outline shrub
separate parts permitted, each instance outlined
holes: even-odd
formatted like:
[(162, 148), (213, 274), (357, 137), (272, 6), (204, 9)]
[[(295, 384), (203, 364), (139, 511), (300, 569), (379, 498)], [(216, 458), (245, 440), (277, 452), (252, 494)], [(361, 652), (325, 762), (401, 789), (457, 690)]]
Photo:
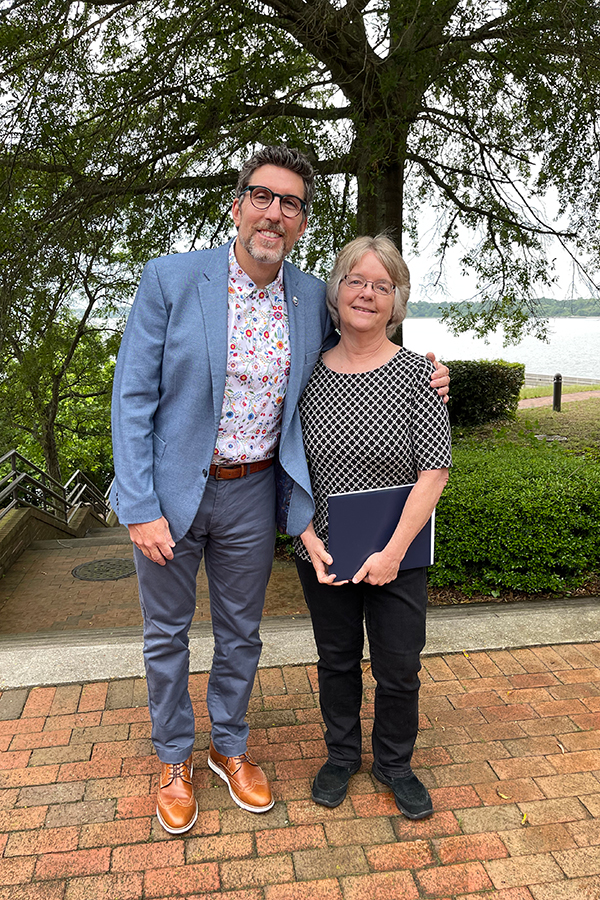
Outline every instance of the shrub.
[(508, 446), (496, 449), (454, 449), (454, 465), (449, 482), (439, 502), (436, 523), (436, 563), (430, 570), (430, 583), (437, 586), (457, 585), (466, 593), (504, 588), (530, 592), (557, 591), (582, 583), (586, 575), (600, 567), (600, 465), (565, 455), (554, 449)]
[(497, 419), (514, 417), (519, 399), (519, 393), (524, 381), (525, 366), (519, 363), (511, 363), (501, 360), (479, 360), (475, 361), (452, 361), (444, 363), (450, 368), (451, 380), (451, 398), (448, 406), (452, 425), (480, 425)]

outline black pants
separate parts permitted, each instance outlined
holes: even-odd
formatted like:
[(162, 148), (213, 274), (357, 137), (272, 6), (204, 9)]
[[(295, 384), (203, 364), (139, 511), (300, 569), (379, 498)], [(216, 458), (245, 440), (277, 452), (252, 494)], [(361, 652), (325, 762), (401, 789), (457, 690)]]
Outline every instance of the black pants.
[(381, 771), (391, 778), (410, 774), (410, 763), (418, 729), (418, 704), (420, 653), (425, 643), (427, 593), (425, 568), (401, 571), (396, 579), (387, 585), (349, 584), (337, 587), (319, 583), (311, 563), (295, 558), (306, 601), (310, 611), (319, 656), (318, 671), (321, 710), (327, 730), (325, 735), (330, 763), (350, 767), (361, 758), (361, 734), (360, 713), (362, 698), (362, 676), (361, 663), (364, 642), (363, 615), (365, 619), (370, 648), (371, 670), (376, 682), (374, 723), (372, 737), (374, 759)]

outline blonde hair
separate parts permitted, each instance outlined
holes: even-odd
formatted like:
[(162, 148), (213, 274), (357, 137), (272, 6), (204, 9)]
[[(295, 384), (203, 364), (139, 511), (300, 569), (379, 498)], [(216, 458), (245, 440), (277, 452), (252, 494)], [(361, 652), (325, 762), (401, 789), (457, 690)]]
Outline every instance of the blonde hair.
[(405, 317), (410, 288), (410, 277), (409, 270), (392, 240), (385, 235), (381, 234), (374, 237), (362, 235), (346, 245), (337, 256), (327, 284), (326, 302), (334, 327), (339, 328), (338, 294), (340, 282), (367, 253), (372, 252), (386, 269), (395, 288), (392, 313), (386, 328), (386, 335), (390, 338)]

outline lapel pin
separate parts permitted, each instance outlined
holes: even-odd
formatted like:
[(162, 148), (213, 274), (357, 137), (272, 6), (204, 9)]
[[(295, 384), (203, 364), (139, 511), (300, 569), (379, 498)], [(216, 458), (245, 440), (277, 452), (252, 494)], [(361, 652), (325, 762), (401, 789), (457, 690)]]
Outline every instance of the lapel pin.
[(295, 296), (293, 296), (292, 299), (293, 304), (296, 306), (298, 305), (298, 298)]

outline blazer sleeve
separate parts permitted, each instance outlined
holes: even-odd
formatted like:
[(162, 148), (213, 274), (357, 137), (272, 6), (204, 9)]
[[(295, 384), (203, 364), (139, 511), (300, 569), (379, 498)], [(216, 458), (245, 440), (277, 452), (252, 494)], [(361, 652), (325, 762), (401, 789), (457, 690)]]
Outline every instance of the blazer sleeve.
[(163, 353), (169, 316), (155, 264), (152, 259), (145, 267), (124, 333), (116, 365), (112, 402), (112, 431), (115, 477), (110, 500), (121, 523), (128, 524), (152, 521), (163, 515), (154, 487), (153, 471), (155, 456), (161, 457), (161, 440), (154, 436), (153, 420), (159, 401)]

